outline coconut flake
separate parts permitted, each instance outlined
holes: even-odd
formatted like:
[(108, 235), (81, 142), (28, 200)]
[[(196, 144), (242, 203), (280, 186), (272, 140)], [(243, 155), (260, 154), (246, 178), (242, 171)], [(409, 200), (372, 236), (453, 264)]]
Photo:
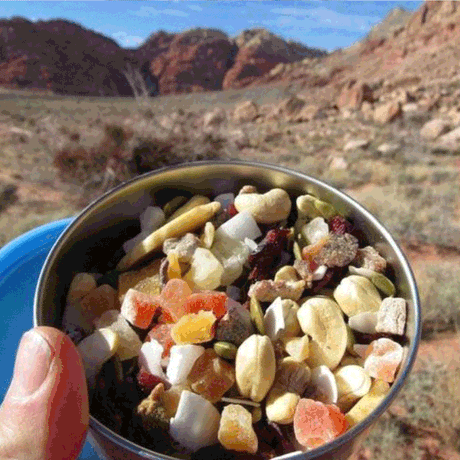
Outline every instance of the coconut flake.
[(188, 344), (184, 345), (175, 345), (171, 347), (170, 354), (170, 360), (166, 372), (167, 379), (172, 385), (176, 385), (185, 382), (195, 362), (204, 352), (204, 347), (197, 345)]
[(145, 367), (149, 373), (162, 379), (162, 380), (166, 380), (166, 376), (163, 371), (161, 365), (161, 356), (163, 352), (163, 347), (156, 339), (152, 339), (148, 342), (145, 342), (142, 346), (140, 350), (138, 359), (139, 367)]
[(184, 390), (181, 394), (177, 410), (175, 417), (170, 419), (170, 435), (183, 446), (194, 452), (203, 447), (215, 444), (218, 442), (217, 434), (219, 429), (220, 415), (216, 408), (208, 400), (197, 394)]
[(261, 236), (262, 234), (254, 218), (249, 211), (242, 211), (224, 223), (217, 229), (217, 233), (225, 234), (227, 236), (236, 240), (242, 241), (246, 238), (254, 240)]
[(336, 382), (335, 378), (333, 374), (327, 366), (323, 365), (317, 367), (312, 370), (310, 384), (313, 388), (314, 399), (315, 399), (326, 404), (336, 404), (338, 399), (338, 391)]

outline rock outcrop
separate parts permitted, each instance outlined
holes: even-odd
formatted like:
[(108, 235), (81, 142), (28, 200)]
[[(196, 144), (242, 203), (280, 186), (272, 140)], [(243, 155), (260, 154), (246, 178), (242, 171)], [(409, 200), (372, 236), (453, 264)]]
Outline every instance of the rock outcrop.
[(128, 96), (133, 94), (124, 72), (128, 66), (140, 68), (141, 64), (130, 51), (123, 49), (113, 40), (68, 21), (56, 20), (32, 22), (22, 18), (15, 18), (0, 21), (0, 56), (3, 60), (0, 64), (0, 84), (37, 89), (49, 89), (56, 93), (93, 96)]
[(241, 88), (252, 84), (258, 81), (278, 65), (300, 61), (306, 58), (311, 58), (326, 55), (324, 51), (308, 48), (295, 42), (287, 42), (275, 35), (264, 29), (253, 29), (244, 31), (236, 37), (235, 42), (238, 47), (238, 52), (233, 66), (226, 74), (223, 83), (223, 89), (234, 88)]

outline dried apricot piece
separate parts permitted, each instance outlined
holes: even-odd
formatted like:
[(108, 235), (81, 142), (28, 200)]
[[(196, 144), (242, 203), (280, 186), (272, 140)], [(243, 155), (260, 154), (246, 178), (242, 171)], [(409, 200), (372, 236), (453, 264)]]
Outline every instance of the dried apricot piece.
[(218, 433), (218, 437), (219, 441), (226, 449), (255, 454), (258, 448), (258, 439), (252, 425), (252, 414), (242, 406), (238, 404), (230, 404), (223, 409), (221, 416)]
[(233, 366), (219, 357), (213, 349), (206, 349), (204, 353), (196, 360), (188, 377), (188, 381), (193, 391), (204, 397), (213, 403), (218, 402), (225, 393), (232, 387), (235, 382), (235, 371)]
[(403, 358), (403, 348), (399, 343), (387, 338), (381, 338), (373, 341), (366, 349), (364, 367), (367, 372), (371, 377), (383, 380), (384, 381), (390, 383), (394, 381), (396, 372)]
[(125, 295), (123, 301), (121, 308), (121, 313), (126, 320), (132, 325), (141, 329), (147, 329), (150, 325), (157, 310), (159, 308), (154, 297), (148, 295), (130, 288)]
[(162, 315), (166, 323), (169, 315), (175, 323), (179, 319), (188, 312), (184, 308), (186, 300), (192, 293), (192, 291), (187, 283), (180, 279), (170, 279), (163, 289), (158, 299), (163, 310), (164, 315)]
[(174, 341), (171, 335), (171, 329), (174, 325), (165, 323), (163, 324), (159, 323), (154, 326), (149, 332), (145, 341), (149, 341), (153, 339), (158, 341), (163, 347), (163, 351), (162, 356), (164, 358), (169, 356), (171, 347), (174, 345)]
[(205, 311), (200, 311), (197, 313), (187, 314), (181, 317), (181, 318), (171, 329), (171, 335), (176, 344), (185, 344), (189, 343), (193, 344), (207, 342), (213, 339), (215, 335), (215, 329), (214, 325), (216, 321), (216, 317), (213, 312)]
[(296, 409), (293, 422), (295, 437), (300, 444), (311, 449), (318, 447), (334, 439), (347, 430), (348, 424), (345, 417), (335, 405), (327, 405), (317, 401), (303, 398), (298, 403)]
[(223, 317), (227, 311), (226, 304), (228, 298), (226, 294), (222, 292), (212, 291), (207, 290), (199, 293), (192, 294), (185, 300), (184, 310), (186, 314), (197, 313), (202, 310), (211, 311), (215, 314), (216, 318), (219, 319)]

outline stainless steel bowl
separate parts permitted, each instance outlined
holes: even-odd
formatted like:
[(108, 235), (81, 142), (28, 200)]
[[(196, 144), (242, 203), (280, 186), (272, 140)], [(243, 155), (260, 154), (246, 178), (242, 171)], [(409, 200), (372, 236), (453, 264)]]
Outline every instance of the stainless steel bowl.
[[(421, 323), (419, 299), (415, 281), (407, 260), (390, 234), (370, 213), (348, 196), (325, 183), (296, 171), (268, 164), (238, 161), (191, 163), (162, 169), (139, 177), (119, 186), (92, 203), (81, 213), (61, 236), (52, 249), (43, 267), (36, 290), (34, 306), (34, 325), (46, 325), (60, 328), (66, 293), (74, 273), (88, 270), (102, 272), (106, 271), (114, 261), (114, 255), (125, 240), (135, 235), (139, 230), (138, 218), (140, 211), (150, 204), (151, 196), (167, 198), (185, 192), (214, 196), (220, 193), (239, 190), (243, 185), (254, 184), (262, 191), (275, 187), (283, 188), (294, 197), (308, 192), (330, 203), (351, 220), (363, 233), (365, 240), (360, 242), (374, 245), (387, 260), (391, 268), (391, 275), (397, 288), (397, 295), (406, 298), (408, 305), (408, 319), (404, 341), (405, 357), (389, 394), (376, 410), (365, 420), (332, 442), (307, 453), (286, 455), (282, 458), (297, 459), (331, 459), (340, 460), (348, 458), (358, 446), (369, 428), (388, 407), (400, 390), (407, 378), (415, 359), (420, 337)], [(91, 417), (89, 434), (95, 448), (103, 458), (118, 459), (169, 459), (173, 457), (161, 455), (126, 440)]]

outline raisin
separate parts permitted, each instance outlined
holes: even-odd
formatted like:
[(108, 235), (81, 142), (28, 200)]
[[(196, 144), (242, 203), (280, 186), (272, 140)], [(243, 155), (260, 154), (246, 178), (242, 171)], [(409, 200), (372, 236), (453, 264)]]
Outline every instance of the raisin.
[(288, 237), (291, 234), (289, 229), (276, 228), (268, 231), (264, 238), (259, 244), (257, 248), (249, 255), (248, 262), (251, 270), (247, 279), (258, 281), (270, 278), (270, 274), (275, 271), (281, 260), (282, 252), (287, 249)]

